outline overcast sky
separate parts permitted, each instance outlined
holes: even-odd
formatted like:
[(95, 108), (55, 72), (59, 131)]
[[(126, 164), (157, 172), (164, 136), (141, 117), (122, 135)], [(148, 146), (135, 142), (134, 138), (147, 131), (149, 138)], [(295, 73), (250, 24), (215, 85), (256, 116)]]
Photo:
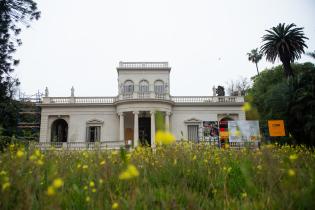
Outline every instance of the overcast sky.
[[(168, 61), (172, 67), (171, 74), (171, 95), (212, 95), (212, 85), (226, 85), (227, 81), (238, 79), (240, 76), (249, 77), (256, 75), (255, 65), (249, 62), (246, 53), (261, 45), (261, 37), (265, 34), (265, 30), (280, 23), (294, 23), (300, 27), (304, 27), (305, 35), (309, 38), (307, 51), (315, 51), (315, 0), (309, 0), (171, 0), (35, 0), (42, 14), (40, 20), (33, 23), (31, 28), (24, 30), (21, 35), (23, 44), (15, 55), (22, 61), (15, 72), (21, 83), (21, 91), (31, 95), (39, 90), (43, 92), (45, 87), (49, 88), (50, 96), (69, 96), (71, 85), (75, 86), (75, 96), (113, 96), (117, 94), (117, 68), (119, 61)], [(264, 57), (259, 64), (260, 69), (277, 65), (266, 62)], [(299, 62), (314, 61), (306, 55)]]

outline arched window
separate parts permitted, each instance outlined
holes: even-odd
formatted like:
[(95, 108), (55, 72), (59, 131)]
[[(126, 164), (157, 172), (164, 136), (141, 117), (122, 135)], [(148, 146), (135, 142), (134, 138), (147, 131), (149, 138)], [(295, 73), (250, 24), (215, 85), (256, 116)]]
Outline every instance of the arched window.
[(123, 88), (123, 93), (126, 94), (132, 94), (134, 91), (134, 85), (133, 81), (129, 80), (125, 81)]
[(149, 91), (149, 82), (145, 80), (141, 80), (139, 83), (139, 92), (142, 93), (148, 93)]
[(154, 86), (154, 90), (156, 94), (164, 94), (165, 89), (164, 86), (164, 82), (160, 80), (156, 80), (158, 81), (155, 81)]

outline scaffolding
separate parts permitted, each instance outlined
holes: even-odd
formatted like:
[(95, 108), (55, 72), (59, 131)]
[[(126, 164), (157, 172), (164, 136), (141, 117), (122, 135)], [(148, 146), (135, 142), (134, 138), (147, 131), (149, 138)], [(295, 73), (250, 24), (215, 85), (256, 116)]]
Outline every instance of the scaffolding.
[(18, 101), (20, 102), (17, 123), (18, 121), (17, 130), (17, 135), (16, 137), (20, 139), (31, 140), (38, 140), (39, 138), (40, 124), (41, 113), (40, 106), (37, 106), (42, 102), (42, 98), (44, 94), (38, 91), (38, 92), (32, 95), (27, 95), (24, 93), (19, 93), (19, 97)]

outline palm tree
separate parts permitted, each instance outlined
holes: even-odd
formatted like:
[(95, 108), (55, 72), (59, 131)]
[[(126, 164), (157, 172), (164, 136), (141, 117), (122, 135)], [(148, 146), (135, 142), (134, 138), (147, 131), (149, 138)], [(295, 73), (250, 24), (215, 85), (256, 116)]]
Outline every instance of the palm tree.
[(271, 61), (273, 64), (278, 57), (281, 61), (284, 68), (284, 73), (286, 77), (294, 76), (292, 68), (290, 64), (294, 62), (294, 60), (299, 59), (304, 51), (304, 47), (308, 48), (304, 41), (309, 38), (304, 36), (303, 28), (296, 27), (294, 23), (287, 25), (279, 23), (276, 27), (272, 27), (270, 30), (266, 30), (268, 33), (263, 36), (262, 39), (264, 43), (261, 47), (261, 52), (266, 56), (266, 60)]
[(314, 52), (310, 52), (306, 54), (308, 55), (314, 59), (315, 59), (315, 51)]
[(250, 53), (247, 53), (248, 57), (248, 60), (256, 64), (257, 73), (259, 76), (258, 63), (261, 59), (263, 55), (263, 54), (258, 51), (258, 48), (254, 49), (252, 49)]

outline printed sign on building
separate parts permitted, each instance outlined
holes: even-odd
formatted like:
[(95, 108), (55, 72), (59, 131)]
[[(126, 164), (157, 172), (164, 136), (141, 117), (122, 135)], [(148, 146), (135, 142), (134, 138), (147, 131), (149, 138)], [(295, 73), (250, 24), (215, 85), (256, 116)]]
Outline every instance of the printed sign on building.
[(253, 121), (239, 120), (237, 121), (228, 121), (229, 139), (230, 142), (236, 142), (255, 141), (259, 141), (260, 139), (259, 122), (257, 121)]
[(285, 136), (285, 134), (284, 121), (282, 120), (268, 120), (269, 134), (271, 136)]
[(203, 125), (204, 131), (203, 136), (204, 134), (204, 140), (209, 141), (217, 141), (219, 137), (219, 135), (218, 122), (216, 121), (203, 121)]

